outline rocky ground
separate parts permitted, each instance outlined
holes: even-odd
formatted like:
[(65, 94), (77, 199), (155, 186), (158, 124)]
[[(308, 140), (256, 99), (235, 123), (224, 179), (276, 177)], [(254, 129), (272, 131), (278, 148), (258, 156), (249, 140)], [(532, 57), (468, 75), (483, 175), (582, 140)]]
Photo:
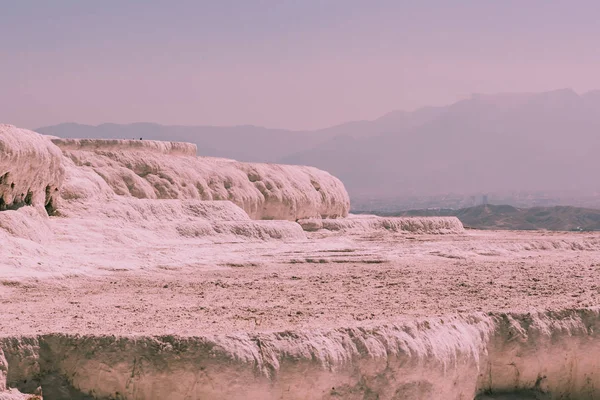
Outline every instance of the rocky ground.
[[(180, 265), (156, 264), (132, 270), (109, 269), (64, 277), (3, 279), (0, 288), (3, 317), (0, 334), (38, 334), (55, 332), (89, 334), (165, 334), (192, 335), (241, 331), (262, 331), (350, 326), (368, 322), (387, 322), (397, 319), (459, 313), (583, 308), (600, 304), (600, 234), (576, 233), (466, 231), (464, 235), (352, 235), (342, 238), (314, 232), (307, 241), (282, 243), (269, 242), (212, 244), (197, 250), (205, 255), (201, 262)], [(148, 255), (161, 249), (137, 248), (136, 252)], [(107, 261), (118, 255), (105, 254)], [(209, 262), (211, 253), (217, 261)]]

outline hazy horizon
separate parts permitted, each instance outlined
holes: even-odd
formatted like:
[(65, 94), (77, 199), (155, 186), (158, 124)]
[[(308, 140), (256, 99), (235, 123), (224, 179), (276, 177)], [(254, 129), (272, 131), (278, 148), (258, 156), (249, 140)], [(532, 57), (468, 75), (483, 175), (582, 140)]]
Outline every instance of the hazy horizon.
[(600, 27), (595, 21), (600, 5), (590, 1), (577, 2), (577, 8), (568, 2), (512, 1), (493, 3), (470, 1), (451, 4), (435, 0), (409, 4), (392, 1), (362, 2), (357, 0), (320, 2), (235, 1), (203, 2), (129, 1), (125, 3), (110, 0), (100, 3), (59, 0), (48, 3), (25, 0), (3, 4), (0, 25), (0, 48), (3, 59), (0, 68), (0, 121), (32, 129), (67, 122), (86, 124), (152, 122), (168, 125), (259, 126), (297, 130), (319, 129), (354, 120), (372, 120), (394, 109), (411, 111), (424, 106), (442, 106), (470, 97), (472, 93), (541, 92), (570, 87), (580, 94), (600, 87), (600, 53), (595, 39), (600, 33)]
[[(583, 92), (576, 92), (571, 88), (560, 88), (536, 93), (532, 92), (511, 92), (489, 93), (473, 93), (468, 97), (463, 98), (447, 104), (435, 105), (426, 105), (410, 110), (406, 110), (396, 109), (381, 113), (374, 118), (361, 120), (355, 119), (351, 119), (344, 121), (340, 121), (332, 125), (308, 129), (296, 129), (284, 127), (278, 127), (264, 126), (252, 124), (222, 125), (195, 124), (193, 125), (171, 124), (165, 124), (158, 121), (136, 121), (121, 123), (116, 123), (112, 121), (106, 121), (94, 124), (88, 124), (75, 121), (65, 121), (46, 126), (41, 126), (37, 128), (48, 128), (61, 125), (73, 124), (97, 127), (104, 125), (125, 125), (148, 124), (166, 126), (197, 127), (214, 127), (218, 128), (241, 127), (253, 127), (277, 130), (283, 130), (300, 132), (305, 131), (318, 131), (336, 127), (346, 123), (359, 122), (372, 122), (396, 112), (405, 113), (411, 113), (430, 108), (442, 108), (454, 105), (462, 101), (471, 99), (477, 96), (482, 96), (491, 97), (507, 95), (535, 95), (563, 91), (573, 91), (579, 96), (594, 92), (600, 92), (600, 89), (594, 89)], [(28, 129), (38, 129), (28, 127)]]

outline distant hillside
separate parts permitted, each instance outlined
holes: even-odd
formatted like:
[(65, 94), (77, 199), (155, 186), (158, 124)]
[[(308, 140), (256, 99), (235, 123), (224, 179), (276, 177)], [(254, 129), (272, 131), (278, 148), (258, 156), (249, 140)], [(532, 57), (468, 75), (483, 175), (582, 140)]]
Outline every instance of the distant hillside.
[(268, 129), (252, 126), (224, 127), (201, 127), (165, 126), (144, 123), (125, 125), (105, 124), (98, 126), (67, 124), (37, 129), (42, 133), (65, 137), (134, 138), (186, 141), (197, 143), (200, 155), (220, 156), (246, 161), (278, 162), (315, 166), (328, 171), (342, 179), (352, 197), (426, 196), (447, 193), (469, 194), (518, 191), (545, 192), (558, 191), (600, 193), (600, 181), (596, 178), (600, 167), (600, 91), (580, 95), (569, 89), (542, 93), (478, 95), (445, 107), (425, 108), (412, 112), (394, 111), (374, 121), (355, 121), (316, 131), (304, 132)]
[(591, 94), (581, 96), (568, 89), (540, 94), (510, 94), (473, 97), (427, 114), (416, 123), (369, 137), (335, 142), (331, 140), (315, 147), (287, 157), (283, 161), (296, 164), (309, 164), (328, 170), (342, 179), (352, 195), (389, 196), (400, 194), (419, 195), (442, 193), (478, 193), (508, 191), (558, 191), (563, 190), (600, 192), (600, 182), (595, 177), (600, 167), (600, 158), (596, 154), (600, 146), (600, 100)]
[(550, 207), (517, 208), (506, 205), (482, 205), (456, 210), (442, 209), (413, 210), (395, 213), (377, 213), (378, 215), (391, 216), (455, 216), (459, 218), (465, 227), (480, 229), (507, 230), (532, 230), (579, 231), (600, 231), (600, 210), (564, 206)]

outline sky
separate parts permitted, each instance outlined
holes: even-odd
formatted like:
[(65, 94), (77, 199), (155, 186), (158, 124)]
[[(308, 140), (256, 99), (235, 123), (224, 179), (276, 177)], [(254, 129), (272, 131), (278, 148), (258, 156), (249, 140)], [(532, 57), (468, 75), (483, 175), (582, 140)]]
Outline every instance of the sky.
[(398, 0), (225, 0), (204, 1), (120, 0), (0, 0), (0, 121), (31, 129), (66, 122), (89, 124), (147, 122), (182, 125), (253, 125), (299, 130), (321, 128), (352, 120), (373, 119), (395, 109), (410, 110), (429, 105), (444, 105), (469, 97), (472, 93), (531, 92), (568, 88), (581, 92), (600, 88), (600, 46), (599, 1), (508, 0), (498, 1), (471, 0), (408, 1)]

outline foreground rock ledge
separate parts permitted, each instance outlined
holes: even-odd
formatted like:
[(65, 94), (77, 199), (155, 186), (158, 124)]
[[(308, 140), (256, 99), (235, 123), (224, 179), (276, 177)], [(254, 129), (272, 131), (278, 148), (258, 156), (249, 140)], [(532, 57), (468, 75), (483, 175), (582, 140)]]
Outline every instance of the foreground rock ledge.
[(472, 399), (479, 394), (526, 391), (554, 398), (596, 399), (600, 394), (599, 375), (600, 369), (600, 312), (597, 308), (554, 312), (478, 314), (430, 318), (383, 325), (308, 331), (294, 331), (184, 337), (163, 336), (143, 337), (87, 336), (53, 334), (30, 337), (6, 337), (0, 340), (0, 387), (16, 389), (23, 393), (34, 393), (40, 386), (44, 399), (282, 399)]

